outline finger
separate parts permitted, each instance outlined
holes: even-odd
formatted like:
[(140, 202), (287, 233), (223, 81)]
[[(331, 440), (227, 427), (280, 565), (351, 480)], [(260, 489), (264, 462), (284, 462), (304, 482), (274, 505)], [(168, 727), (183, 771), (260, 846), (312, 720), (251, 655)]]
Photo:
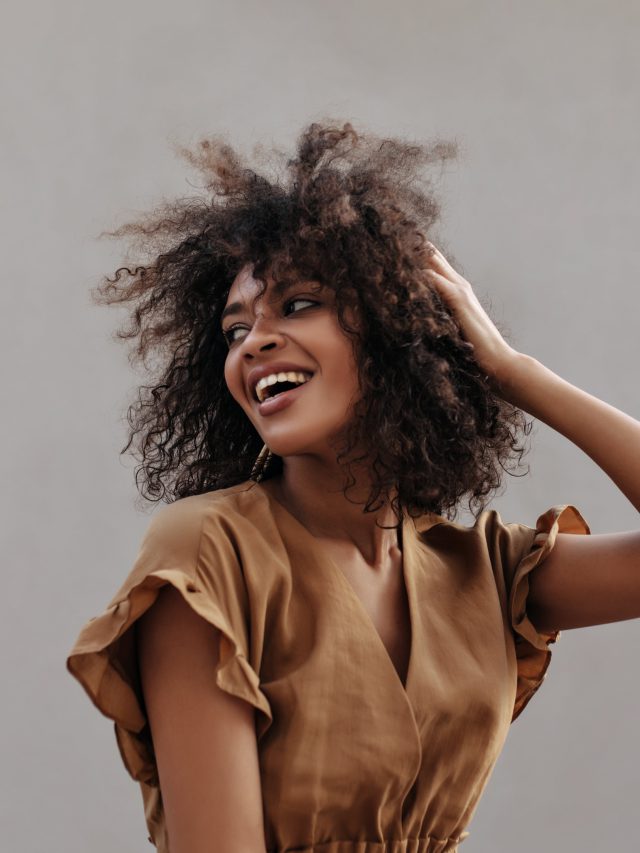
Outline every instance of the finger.
[(447, 276), (433, 269), (429, 269), (427, 272), (428, 279), (432, 282), (438, 291), (444, 296), (449, 297), (456, 293), (456, 283)]
[(455, 280), (461, 278), (457, 272), (438, 248), (434, 244), (429, 242), (428, 245), (430, 248), (429, 260), (432, 266), (441, 273)]
[(446, 260), (440, 251), (433, 244), (429, 244), (430, 247), (428, 253), (428, 260), (430, 267), (436, 270), (441, 274), (451, 276), (451, 274), (455, 272), (451, 266)]

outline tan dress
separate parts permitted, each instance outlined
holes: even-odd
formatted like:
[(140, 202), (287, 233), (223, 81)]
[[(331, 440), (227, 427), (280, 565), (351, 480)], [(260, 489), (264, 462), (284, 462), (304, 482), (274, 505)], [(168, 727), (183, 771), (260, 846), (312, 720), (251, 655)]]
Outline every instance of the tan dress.
[(255, 706), (267, 849), (271, 853), (442, 853), (457, 850), (505, 741), (511, 721), (518, 716), (543, 680), (558, 633), (539, 633), (525, 614), (529, 574), (554, 546), (557, 532), (589, 534), (589, 528), (574, 506), (554, 506), (538, 518), (536, 527), (503, 523), (497, 510), (485, 510), (471, 528), (432, 514), (402, 521), (403, 569), (411, 622), (411, 652), (404, 685), (367, 611), (344, 574), (313, 535), (259, 484), (248, 481), (237, 486), (177, 500), (154, 514), (132, 570), (104, 612), (86, 623), (67, 659), (68, 671), (79, 680), (98, 709), (115, 722), (116, 739), (126, 768), (141, 788), (150, 840), (161, 853), (170, 851), (155, 760), (137, 670), (133, 624), (153, 603), (162, 584), (172, 583), (195, 611), (222, 631), (221, 658), (215, 677), (217, 686)]

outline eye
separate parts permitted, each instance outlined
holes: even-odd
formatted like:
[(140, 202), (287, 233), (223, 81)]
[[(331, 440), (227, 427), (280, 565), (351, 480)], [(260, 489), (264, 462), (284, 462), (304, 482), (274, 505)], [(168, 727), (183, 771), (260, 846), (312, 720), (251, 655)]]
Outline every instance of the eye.
[(243, 326), (236, 324), (237, 325), (230, 326), (227, 330), (223, 330), (222, 333), (223, 337), (226, 341), (230, 347), (235, 341), (235, 337), (234, 339), (233, 332), (237, 329), (245, 328)]
[[(248, 328), (242, 324), (234, 324), (222, 332), (224, 338), (229, 346), (230, 346), (238, 340), (234, 335), (234, 331)], [(292, 305), (299, 302), (305, 302), (311, 305), (321, 304), (315, 300), (302, 297), (296, 297), (284, 303), (284, 309), (283, 313), (287, 316), (287, 309)]]
[(320, 304), (314, 300), (309, 299), (302, 297), (297, 297), (290, 300), (285, 303), (285, 315), (286, 313), (286, 308), (293, 304), (297, 302), (307, 302), (313, 305)]

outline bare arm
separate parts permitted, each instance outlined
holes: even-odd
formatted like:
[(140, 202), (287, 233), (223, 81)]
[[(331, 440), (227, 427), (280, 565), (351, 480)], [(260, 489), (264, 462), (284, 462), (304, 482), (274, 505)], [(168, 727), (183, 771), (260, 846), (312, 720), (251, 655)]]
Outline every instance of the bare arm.
[[(429, 278), (457, 317), (466, 336), (473, 346), (476, 360), (497, 394), (558, 431), (586, 453), (611, 479), (640, 513), (640, 422), (632, 417), (566, 381), (534, 358), (516, 351), (507, 344), (480, 304), (469, 282), (458, 274), (438, 250), (431, 247)], [(559, 533), (554, 549), (532, 575), (528, 608), (538, 629), (557, 629), (583, 627), (640, 617), (640, 529), (585, 537)]]
[[(558, 534), (555, 548), (532, 575), (528, 608), (536, 626), (541, 629), (584, 627), (640, 617), (640, 530), (583, 536)], [(503, 396), (561, 433), (584, 451), (611, 479), (640, 513), (640, 423), (630, 416), (569, 383), (530, 356), (519, 354), (511, 362), (502, 379)]]
[(256, 710), (248, 703), (217, 688), (214, 675), (219, 655), (219, 631), (194, 612), (175, 588), (164, 586), (154, 604), (137, 623), (138, 652), (142, 684), (158, 767), (167, 827), (173, 853), (213, 853), (218, 850), (234, 853), (265, 853), (262, 798), (254, 715)]

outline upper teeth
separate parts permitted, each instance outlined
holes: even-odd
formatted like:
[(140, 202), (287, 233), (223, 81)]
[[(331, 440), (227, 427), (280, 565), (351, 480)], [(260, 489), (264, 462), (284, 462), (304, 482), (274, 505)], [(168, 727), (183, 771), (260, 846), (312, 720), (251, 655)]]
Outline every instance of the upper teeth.
[(267, 387), (273, 385), (278, 382), (293, 382), (298, 384), (302, 384), (308, 381), (312, 376), (312, 374), (303, 372), (282, 372), (271, 374), (260, 379), (255, 387), (255, 393), (261, 403), (267, 396), (266, 391)]

